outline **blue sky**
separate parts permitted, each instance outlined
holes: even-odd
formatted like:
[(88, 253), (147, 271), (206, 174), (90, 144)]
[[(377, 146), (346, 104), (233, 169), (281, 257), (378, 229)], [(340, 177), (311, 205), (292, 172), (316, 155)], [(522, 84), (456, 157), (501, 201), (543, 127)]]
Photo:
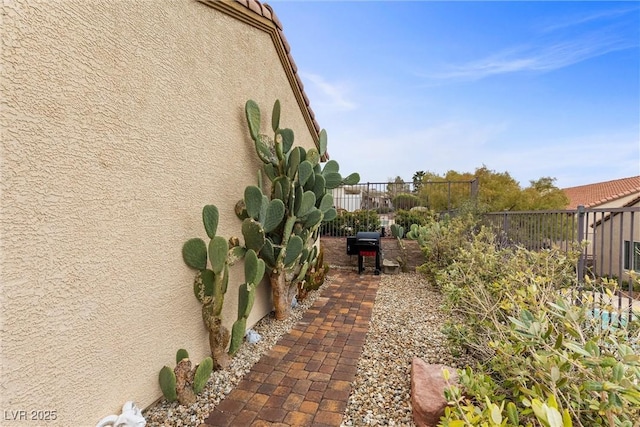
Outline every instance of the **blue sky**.
[(450, 170), (470, 172), (483, 165), (498, 172), (508, 172), (525, 188), (530, 181), (549, 175), (562, 188), (640, 175), (640, 5), (636, 2), (539, 2), (502, 1), (489, 2), (379, 1), (356, 2), (334, 1), (270, 1), (271, 5), (279, 17), (319, 124), (328, 131), (330, 157), (339, 161), (343, 173), (360, 172), (363, 182), (384, 182), (398, 175), (408, 181), (416, 171), (423, 170), (443, 174)]

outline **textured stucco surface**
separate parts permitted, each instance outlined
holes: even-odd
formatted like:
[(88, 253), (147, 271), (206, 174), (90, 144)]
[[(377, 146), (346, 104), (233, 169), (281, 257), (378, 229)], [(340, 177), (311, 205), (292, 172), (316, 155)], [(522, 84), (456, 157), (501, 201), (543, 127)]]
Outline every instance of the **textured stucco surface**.
[[(314, 145), (271, 39), (267, 33), (192, 0), (153, 0), (49, 1), (5, 0), (2, 7), (0, 200), (1, 366), (0, 411), (55, 410), (58, 419), (45, 425), (79, 426), (94, 425), (101, 417), (118, 412), (126, 399), (145, 407), (161, 396), (156, 377), (161, 366), (174, 363), (175, 351), (183, 346), (198, 360), (207, 355), (208, 347), (199, 305), (192, 292), (193, 273), (181, 260), (181, 246), (189, 237), (206, 237), (201, 221), (202, 205), (216, 203), (222, 214), (218, 235), (242, 235), (232, 208), (246, 185), (254, 184), (259, 165), (244, 120), (244, 104), (248, 98), (256, 100), (268, 117), (275, 98), (282, 100), (282, 124), (295, 130), (297, 143), (309, 148)], [(243, 279), (242, 265), (234, 266), (224, 313), (229, 327), (236, 318), (237, 288)], [(249, 323), (253, 324), (270, 310), (267, 286), (263, 286)], [(1, 419), (1, 425), (43, 425), (43, 421), (16, 422)]]

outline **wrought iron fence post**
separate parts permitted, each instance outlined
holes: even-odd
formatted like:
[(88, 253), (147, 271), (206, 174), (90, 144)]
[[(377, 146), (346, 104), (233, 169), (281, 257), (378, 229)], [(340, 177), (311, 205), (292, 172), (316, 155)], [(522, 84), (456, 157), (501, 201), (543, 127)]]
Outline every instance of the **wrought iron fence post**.
[(577, 273), (577, 277), (578, 281), (579, 289), (582, 290), (584, 283), (584, 273), (586, 258), (586, 248), (582, 248), (582, 243), (585, 238), (585, 209), (583, 205), (577, 207), (578, 228), (577, 233), (577, 238), (578, 242), (581, 247), (580, 255), (578, 260)]
[(508, 239), (509, 233), (509, 216), (507, 212), (503, 212), (503, 217), (502, 234), (500, 237), (500, 243), (501, 247), (508, 247), (509, 245)]
[[(367, 190), (366, 207), (366, 211), (369, 211), (371, 208), (371, 199), (370, 184), (371, 183), (367, 182)], [(365, 230), (369, 230), (370, 225), (369, 220), (369, 215), (365, 215), (366, 221)]]

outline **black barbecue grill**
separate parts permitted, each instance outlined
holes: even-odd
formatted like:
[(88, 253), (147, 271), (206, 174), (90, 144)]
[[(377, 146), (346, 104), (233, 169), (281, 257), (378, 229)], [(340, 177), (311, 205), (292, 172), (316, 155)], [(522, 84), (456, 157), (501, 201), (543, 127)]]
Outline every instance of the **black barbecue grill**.
[(363, 257), (375, 257), (375, 269), (374, 274), (379, 275), (381, 270), (381, 266), (380, 262), (381, 256), (381, 237), (379, 232), (358, 232), (355, 237), (347, 237), (347, 255), (358, 255), (358, 273), (361, 275), (364, 269), (363, 262)]

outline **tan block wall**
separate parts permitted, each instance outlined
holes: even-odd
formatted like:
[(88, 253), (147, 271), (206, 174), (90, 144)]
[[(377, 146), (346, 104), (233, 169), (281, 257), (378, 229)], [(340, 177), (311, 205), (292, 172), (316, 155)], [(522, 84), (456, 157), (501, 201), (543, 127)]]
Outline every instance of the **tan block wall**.
[[(357, 271), (358, 259), (357, 255), (346, 255), (346, 237), (322, 237), (321, 243), (324, 249), (324, 258), (325, 262), (331, 265), (343, 267), (351, 267)], [(404, 239), (404, 243), (407, 257), (407, 265), (408, 271), (412, 272), (425, 262), (424, 257), (417, 241)], [(381, 240), (383, 258), (396, 261), (397, 257), (401, 255), (401, 251), (398, 245), (397, 239), (390, 237), (384, 237)], [(375, 266), (375, 258), (371, 257), (365, 257), (364, 262), (365, 270), (365, 274), (373, 273)]]
[[(259, 164), (244, 120), (244, 103), (252, 97), (268, 117), (276, 97), (282, 101), (282, 125), (296, 130), (297, 143), (309, 148), (314, 144), (271, 38), (267, 33), (193, 0), (8, 1), (2, 5), (2, 70), (0, 235), (1, 239), (1, 411), (57, 410), (57, 420), (46, 425), (76, 426), (93, 425), (104, 416), (118, 412), (127, 399), (144, 408), (162, 395), (156, 379), (162, 365), (173, 365), (177, 348), (185, 347), (197, 361), (208, 354), (207, 337), (191, 284), (194, 274), (181, 260), (181, 246), (189, 237), (206, 237), (200, 217), (204, 204), (216, 203), (222, 214), (218, 235), (240, 237), (240, 222), (232, 212), (246, 185), (255, 183)], [(236, 319), (237, 289), (243, 279), (242, 265), (234, 266), (224, 311), (227, 327)], [(249, 322), (250, 326), (270, 311), (268, 287), (264, 283)], [(43, 425), (35, 422), (9, 422), (13, 425)]]

